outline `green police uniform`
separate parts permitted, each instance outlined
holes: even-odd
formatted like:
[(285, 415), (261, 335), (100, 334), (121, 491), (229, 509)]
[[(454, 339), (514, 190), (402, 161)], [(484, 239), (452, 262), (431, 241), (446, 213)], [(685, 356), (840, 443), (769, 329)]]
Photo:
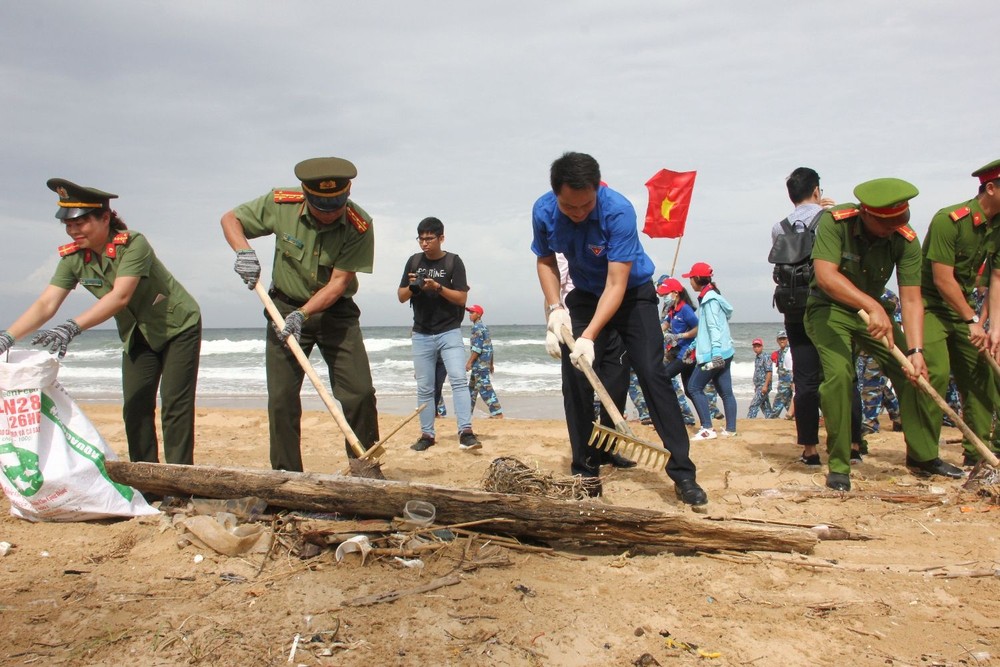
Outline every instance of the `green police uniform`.
[(114, 316), (124, 348), (122, 359), (123, 381), (123, 412), (130, 459), (135, 462), (158, 462), (158, 447), (155, 426), (156, 395), (159, 384), (165, 461), (174, 464), (193, 464), (195, 397), (201, 338), (201, 315), (197, 302), (162, 264), (143, 235), (132, 230), (115, 233), (101, 253), (77, 247), (76, 242), (59, 247), (61, 258), (50, 284), (70, 291), (80, 284), (98, 299), (110, 292), (117, 277), (139, 277), (139, 283), (128, 305)]
[[(235, 208), (234, 213), (241, 223), (248, 239), (274, 234), (275, 246), (271, 294), (279, 311), (286, 316), (306, 303), (312, 295), (329, 282), (334, 268), (351, 272), (372, 273), (375, 242), (371, 217), (350, 199), (340, 220), (328, 225), (318, 224), (310, 213), (306, 200), (308, 194), (322, 191), (320, 186), (347, 192), (334, 178), (315, 183), (300, 168), (311, 160), (297, 166), (296, 175), (303, 179), (303, 188), (278, 189)], [(363, 445), (370, 446), (378, 440), (377, 409), (369, 362), (359, 322), (360, 310), (351, 298), (358, 290), (358, 281), (354, 276), (341, 297), (325, 311), (313, 314), (304, 323), (299, 341), (306, 356), (317, 345), (329, 369), (333, 394), (342, 406), (346, 419)], [(303, 471), (300, 443), (301, 402), (299, 394), (305, 374), (291, 352), (268, 324), (266, 350), (271, 468), (298, 471)], [(345, 442), (349, 457), (354, 454)]]
[[(805, 319), (806, 330), (819, 352), (824, 378), (820, 388), (821, 405), (825, 420), (830, 472), (848, 476), (850, 470), (850, 408), (855, 374), (852, 344), (870, 353), (878, 362), (898, 390), (908, 456), (918, 462), (936, 459), (938, 450), (937, 438), (931, 436), (930, 416), (919, 407), (917, 393), (883, 342), (871, 337), (855, 308), (839, 303), (821, 290), (814, 276)], [(844, 204), (823, 213), (818, 226), (812, 257), (837, 264), (840, 272), (858, 288), (878, 302), (894, 269), (901, 287), (920, 285), (921, 255), (916, 233), (906, 224), (887, 238), (874, 238), (865, 231), (857, 204)], [(893, 188), (900, 188), (895, 202), (904, 202), (916, 194), (916, 188), (895, 179), (878, 179), (888, 181)], [(862, 197), (868, 194), (863, 184), (854, 191), (862, 203), (880, 207), (893, 203), (880, 201), (873, 203)], [(898, 324), (893, 321), (893, 334), (897, 345), (906, 350), (905, 339)]]
[[(923, 244), (922, 293), (925, 305), (924, 354), (932, 384), (942, 396), (947, 392), (950, 373), (954, 373), (956, 383), (962, 398), (963, 419), (974, 433), (984, 441), (989, 441), (993, 414), (1000, 406), (1000, 393), (992, 370), (986, 360), (969, 340), (969, 325), (944, 299), (934, 283), (932, 263), (940, 263), (954, 268), (954, 276), (971, 310), (976, 312), (971, 295), (976, 286), (979, 269), (986, 263), (988, 267), (1000, 267), (1000, 215), (988, 219), (977, 198), (941, 209), (934, 215)], [(925, 409), (936, 415), (934, 437), (939, 438), (941, 424), (941, 409), (929, 398), (924, 398)], [(990, 181), (999, 160), (973, 173)], [(965, 438), (963, 444), (969, 459), (979, 459), (978, 450)]]

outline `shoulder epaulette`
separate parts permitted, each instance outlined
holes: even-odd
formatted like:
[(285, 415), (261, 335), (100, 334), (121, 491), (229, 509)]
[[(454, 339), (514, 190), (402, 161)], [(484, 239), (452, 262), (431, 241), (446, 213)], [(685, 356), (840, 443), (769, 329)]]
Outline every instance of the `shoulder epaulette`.
[(914, 241), (917, 237), (916, 233), (909, 225), (905, 225), (894, 230), (902, 236), (909, 242)]
[(950, 212), (949, 216), (951, 220), (956, 222), (962, 218), (970, 214), (971, 210), (969, 206), (964, 206)]
[(128, 243), (131, 234), (127, 231), (123, 231), (116, 234), (106, 246), (105, 255), (110, 258), (115, 258), (117, 253), (116, 246), (125, 245)]
[(978, 212), (973, 212), (969, 206), (963, 206), (950, 212), (949, 217), (953, 222), (957, 222), (971, 214), (973, 224), (976, 228), (987, 220)]
[(359, 233), (364, 234), (368, 229), (369, 225), (368, 221), (351, 207), (349, 205), (346, 212), (348, 221), (352, 224)]
[(850, 207), (852, 208), (836, 209), (831, 211), (831, 215), (835, 221), (840, 222), (855, 217), (859, 215), (859, 208)]
[(303, 192), (295, 190), (279, 190), (277, 188), (274, 192), (274, 202), (278, 204), (291, 203), (300, 203), (304, 201), (304, 196)]
[(58, 253), (60, 257), (65, 257), (69, 255), (73, 254), (79, 251), (81, 246), (76, 242), (72, 242), (58, 247)]
[[(78, 242), (72, 242), (59, 247), (58, 250), (60, 257), (65, 257), (79, 252), (81, 248)], [(90, 249), (84, 249), (83, 261), (88, 264), (91, 260), (92, 254)]]

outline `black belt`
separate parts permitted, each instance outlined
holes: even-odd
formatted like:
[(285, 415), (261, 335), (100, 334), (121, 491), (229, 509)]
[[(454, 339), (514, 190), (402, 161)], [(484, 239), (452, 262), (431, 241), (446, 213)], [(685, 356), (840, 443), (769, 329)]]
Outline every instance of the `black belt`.
[(300, 308), (305, 305), (306, 301), (299, 301), (291, 298), (275, 287), (272, 286), (268, 291), (268, 295), (273, 299), (279, 300), (287, 304), (296, 308)]

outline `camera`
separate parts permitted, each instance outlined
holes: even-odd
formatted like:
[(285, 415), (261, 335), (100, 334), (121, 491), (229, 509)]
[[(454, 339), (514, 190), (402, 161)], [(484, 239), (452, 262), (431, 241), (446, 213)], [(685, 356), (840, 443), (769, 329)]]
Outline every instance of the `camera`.
[(425, 281), (425, 277), (422, 275), (417, 275), (410, 283), (408, 287), (411, 293), (415, 295), (422, 291)]

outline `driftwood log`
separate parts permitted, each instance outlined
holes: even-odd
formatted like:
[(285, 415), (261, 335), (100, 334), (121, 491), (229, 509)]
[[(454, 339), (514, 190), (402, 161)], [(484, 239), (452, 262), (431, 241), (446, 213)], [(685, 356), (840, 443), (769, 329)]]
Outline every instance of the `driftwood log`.
[(282, 508), (339, 514), (347, 518), (391, 518), (400, 516), (407, 500), (429, 500), (436, 508), (436, 522), (450, 524), (472, 521), (485, 521), (476, 530), (549, 540), (570, 540), (596, 544), (657, 546), (698, 550), (753, 550), (810, 553), (818, 541), (813, 531), (798, 528), (763, 526), (703, 520), (686, 513), (669, 513), (613, 505), (592, 501), (561, 501), (538, 497), (442, 487), (437, 485), (269, 470), (106, 461), (107, 472), (114, 481), (156, 494), (227, 499), (254, 496)]

